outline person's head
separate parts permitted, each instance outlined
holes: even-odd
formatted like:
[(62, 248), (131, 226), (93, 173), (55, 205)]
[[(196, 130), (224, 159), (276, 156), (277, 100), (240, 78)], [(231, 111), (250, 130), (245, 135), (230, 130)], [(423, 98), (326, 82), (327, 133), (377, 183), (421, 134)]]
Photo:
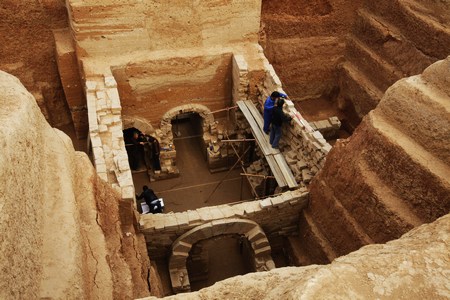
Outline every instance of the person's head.
[(279, 92), (275, 91), (273, 92), (272, 93), (270, 97), (274, 100), (281, 97), (281, 94)]
[(134, 139), (138, 139), (139, 135), (139, 132), (138, 131), (134, 131), (133, 133), (133, 137)]
[(285, 102), (283, 98), (280, 98), (277, 102), (277, 106), (279, 107), (283, 107), (283, 106)]
[(149, 189), (148, 186), (144, 185), (143, 187), (143, 191), (145, 191)]

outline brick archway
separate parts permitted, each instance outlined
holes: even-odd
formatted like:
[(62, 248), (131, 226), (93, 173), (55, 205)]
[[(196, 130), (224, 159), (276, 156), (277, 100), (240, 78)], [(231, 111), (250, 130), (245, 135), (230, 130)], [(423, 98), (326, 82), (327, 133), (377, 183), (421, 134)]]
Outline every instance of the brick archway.
[(192, 247), (196, 242), (213, 237), (228, 234), (238, 234), (246, 237), (249, 241), (253, 251), (254, 262), (255, 270), (260, 271), (267, 271), (276, 267), (271, 257), (271, 249), (267, 238), (264, 232), (256, 222), (250, 220), (233, 218), (227, 219), (216, 220), (196, 227), (190, 230), (178, 238), (172, 245), (172, 253), (169, 262), (169, 268), (172, 286), (175, 293), (186, 292), (190, 292), (190, 283), (186, 263), (190, 251)]
[(188, 104), (179, 106), (173, 108), (168, 111), (162, 116), (160, 128), (162, 132), (162, 136), (161, 139), (171, 144), (173, 143), (173, 137), (171, 129), (171, 121), (178, 115), (182, 113), (190, 113), (188, 112), (198, 113), (203, 120), (203, 132), (211, 132), (211, 128), (215, 128), (215, 122), (214, 117), (210, 110), (206, 106), (198, 104)]
[(122, 119), (123, 129), (131, 128), (133, 127), (145, 134), (151, 135), (153, 136), (155, 132), (155, 130), (149, 121), (148, 121), (144, 118), (140, 117), (128, 116), (124, 115), (126, 116), (122, 116)]

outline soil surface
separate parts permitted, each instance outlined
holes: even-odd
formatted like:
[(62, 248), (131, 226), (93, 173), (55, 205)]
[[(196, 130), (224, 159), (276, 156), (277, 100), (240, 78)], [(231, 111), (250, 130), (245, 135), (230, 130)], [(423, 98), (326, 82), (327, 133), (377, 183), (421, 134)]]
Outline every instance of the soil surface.
[(60, 81), (55, 56), (54, 41), (52, 30), (68, 27), (68, 19), (64, 0), (43, 0), (39, 1), (33, 0), (1, 0), (0, 5), (0, 34), (1, 38), (0, 49), (0, 69), (18, 77), (27, 89), (34, 94), (42, 94), (43, 99), (37, 99), (41, 110), (52, 126), (60, 126), (71, 122), (70, 114), (66, 105), (64, 93)]
[[(180, 176), (176, 178), (152, 182), (150, 182), (147, 173), (132, 174), (137, 193), (140, 193), (143, 185), (147, 185), (154, 190), (156, 194), (164, 199), (166, 213), (171, 211), (178, 212), (204, 207), (236, 202), (243, 200), (253, 200), (253, 197), (245, 179), (242, 181), (240, 173), (242, 172), (239, 168), (228, 173), (227, 171), (211, 174), (204, 156), (204, 150), (201, 149), (200, 137), (190, 123), (182, 121), (176, 129), (182, 134), (173, 141), (177, 150), (177, 166), (180, 171)], [(234, 162), (230, 161), (230, 168)]]

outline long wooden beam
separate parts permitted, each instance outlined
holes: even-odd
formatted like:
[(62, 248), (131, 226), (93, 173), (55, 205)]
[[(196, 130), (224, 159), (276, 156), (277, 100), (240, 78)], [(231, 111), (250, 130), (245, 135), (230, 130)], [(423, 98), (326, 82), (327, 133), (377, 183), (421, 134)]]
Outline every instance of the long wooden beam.
[(222, 140), (219, 142), (251, 142), (256, 140), (254, 139), (231, 139), (227, 140)]

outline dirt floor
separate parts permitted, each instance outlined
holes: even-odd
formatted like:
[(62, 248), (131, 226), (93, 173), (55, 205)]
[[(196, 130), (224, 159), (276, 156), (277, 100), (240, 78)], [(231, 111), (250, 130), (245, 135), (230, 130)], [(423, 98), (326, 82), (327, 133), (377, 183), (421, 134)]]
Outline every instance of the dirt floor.
[[(251, 261), (251, 257), (247, 248), (240, 244), (238, 237), (223, 236), (202, 241), (197, 246), (206, 260), (195, 261), (189, 257), (187, 265), (191, 283), (191, 290), (196, 291), (212, 285), (217, 282), (234, 276), (243, 275), (252, 272)], [(196, 272), (204, 275), (195, 277), (193, 276)], [(206, 269), (203, 263), (207, 263)]]
[[(180, 131), (181, 135), (173, 140), (177, 151), (177, 166), (180, 171), (180, 177), (152, 182), (150, 182), (147, 173), (134, 173), (133, 178), (136, 190), (139, 194), (143, 185), (147, 185), (155, 191), (156, 195), (164, 199), (165, 207), (165, 212), (179, 212), (209, 206), (213, 206), (228, 203), (238, 202), (242, 200), (254, 200), (247, 182), (240, 177), (241, 169), (236, 169), (228, 173), (228, 171), (211, 174), (208, 168), (204, 155), (204, 151), (201, 147), (201, 138), (198, 131), (188, 122), (180, 122), (178, 128), (174, 127), (174, 130)], [(234, 162), (230, 162), (231, 167)]]

